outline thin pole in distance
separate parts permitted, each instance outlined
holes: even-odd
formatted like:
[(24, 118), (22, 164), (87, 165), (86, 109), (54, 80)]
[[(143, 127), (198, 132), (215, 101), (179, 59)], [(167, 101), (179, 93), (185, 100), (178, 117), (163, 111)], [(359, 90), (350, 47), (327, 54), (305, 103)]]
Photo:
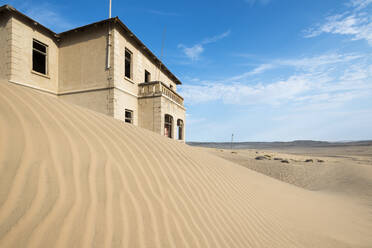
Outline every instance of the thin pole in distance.
[(109, 0), (109, 18), (111, 18), (112, 2), (112, 0)]

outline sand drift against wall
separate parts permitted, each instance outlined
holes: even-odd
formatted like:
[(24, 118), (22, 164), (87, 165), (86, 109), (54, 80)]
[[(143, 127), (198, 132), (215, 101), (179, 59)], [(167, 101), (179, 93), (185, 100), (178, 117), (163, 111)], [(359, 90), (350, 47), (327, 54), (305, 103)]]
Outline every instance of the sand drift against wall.
[(199, 150), (136, 127), (19, 86), (0, 82), (0, 247), (204, 247), (367, 247), (372, 244), (370, 214), (369, 209), (330, 195), (309, 191), (278, 181)]

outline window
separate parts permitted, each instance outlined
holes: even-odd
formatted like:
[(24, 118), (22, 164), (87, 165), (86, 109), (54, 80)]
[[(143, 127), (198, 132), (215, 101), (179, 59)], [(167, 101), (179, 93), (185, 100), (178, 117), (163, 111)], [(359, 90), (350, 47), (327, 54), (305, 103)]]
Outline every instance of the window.
[(151, 73), (146, 70), (145, 71), (145, 82), (150, 82), (151, 80)]
[(125, 109), (125, 121), (126, 123), (130, 123), (133, 124), (133, 111), (131, 110)]
[(39, 73), (46, 75), (47, 73), (47, 46), (44, 44), (36, 40), (33, 40), (32, 63), (32, 70)]
[(164, 130), (164, 135), (170, 138), (172, 138), (173, 122), (173, 117), (167, 114), (165, 115)]
[(183, 120), (179, 119), (177, 120), (178, 134), (178, 140), (183, 140), (183, 129), (184, 123), (183, 125)]
[(125, 49), (125, 77), (132, 79), (132, 56), (133, 54), (127, 49)]

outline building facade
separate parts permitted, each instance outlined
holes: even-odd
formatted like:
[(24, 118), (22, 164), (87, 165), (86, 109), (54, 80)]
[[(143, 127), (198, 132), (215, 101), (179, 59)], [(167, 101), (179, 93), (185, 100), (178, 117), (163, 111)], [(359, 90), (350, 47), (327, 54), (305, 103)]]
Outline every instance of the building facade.
[(185, 110), (182, 97), (177, 93), (177, 86), (182, 84), (155, 55), (116, 17), (98, 22), (57, 34), (8, 5), (0, 7), (0, 79), (35, 89), (47, 93), (64, 100), (116, 118), (116, 119), (142, 127), (177, 140), (185, 141)]

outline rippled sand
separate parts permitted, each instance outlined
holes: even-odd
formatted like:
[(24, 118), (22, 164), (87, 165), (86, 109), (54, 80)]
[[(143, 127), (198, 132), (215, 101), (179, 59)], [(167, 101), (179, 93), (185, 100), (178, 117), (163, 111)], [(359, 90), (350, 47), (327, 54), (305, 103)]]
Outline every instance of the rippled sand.
[(338, 196), (306, 190), (274, 179), (230, 162), (197, 148), (193, 148), (150, 132), (85, 109), (74, 106), (32, 90), (1, 82), (0, 87), (0, 247), (210, 247), (370, 247), (372, 243), (372, 216), (368, 207)]

